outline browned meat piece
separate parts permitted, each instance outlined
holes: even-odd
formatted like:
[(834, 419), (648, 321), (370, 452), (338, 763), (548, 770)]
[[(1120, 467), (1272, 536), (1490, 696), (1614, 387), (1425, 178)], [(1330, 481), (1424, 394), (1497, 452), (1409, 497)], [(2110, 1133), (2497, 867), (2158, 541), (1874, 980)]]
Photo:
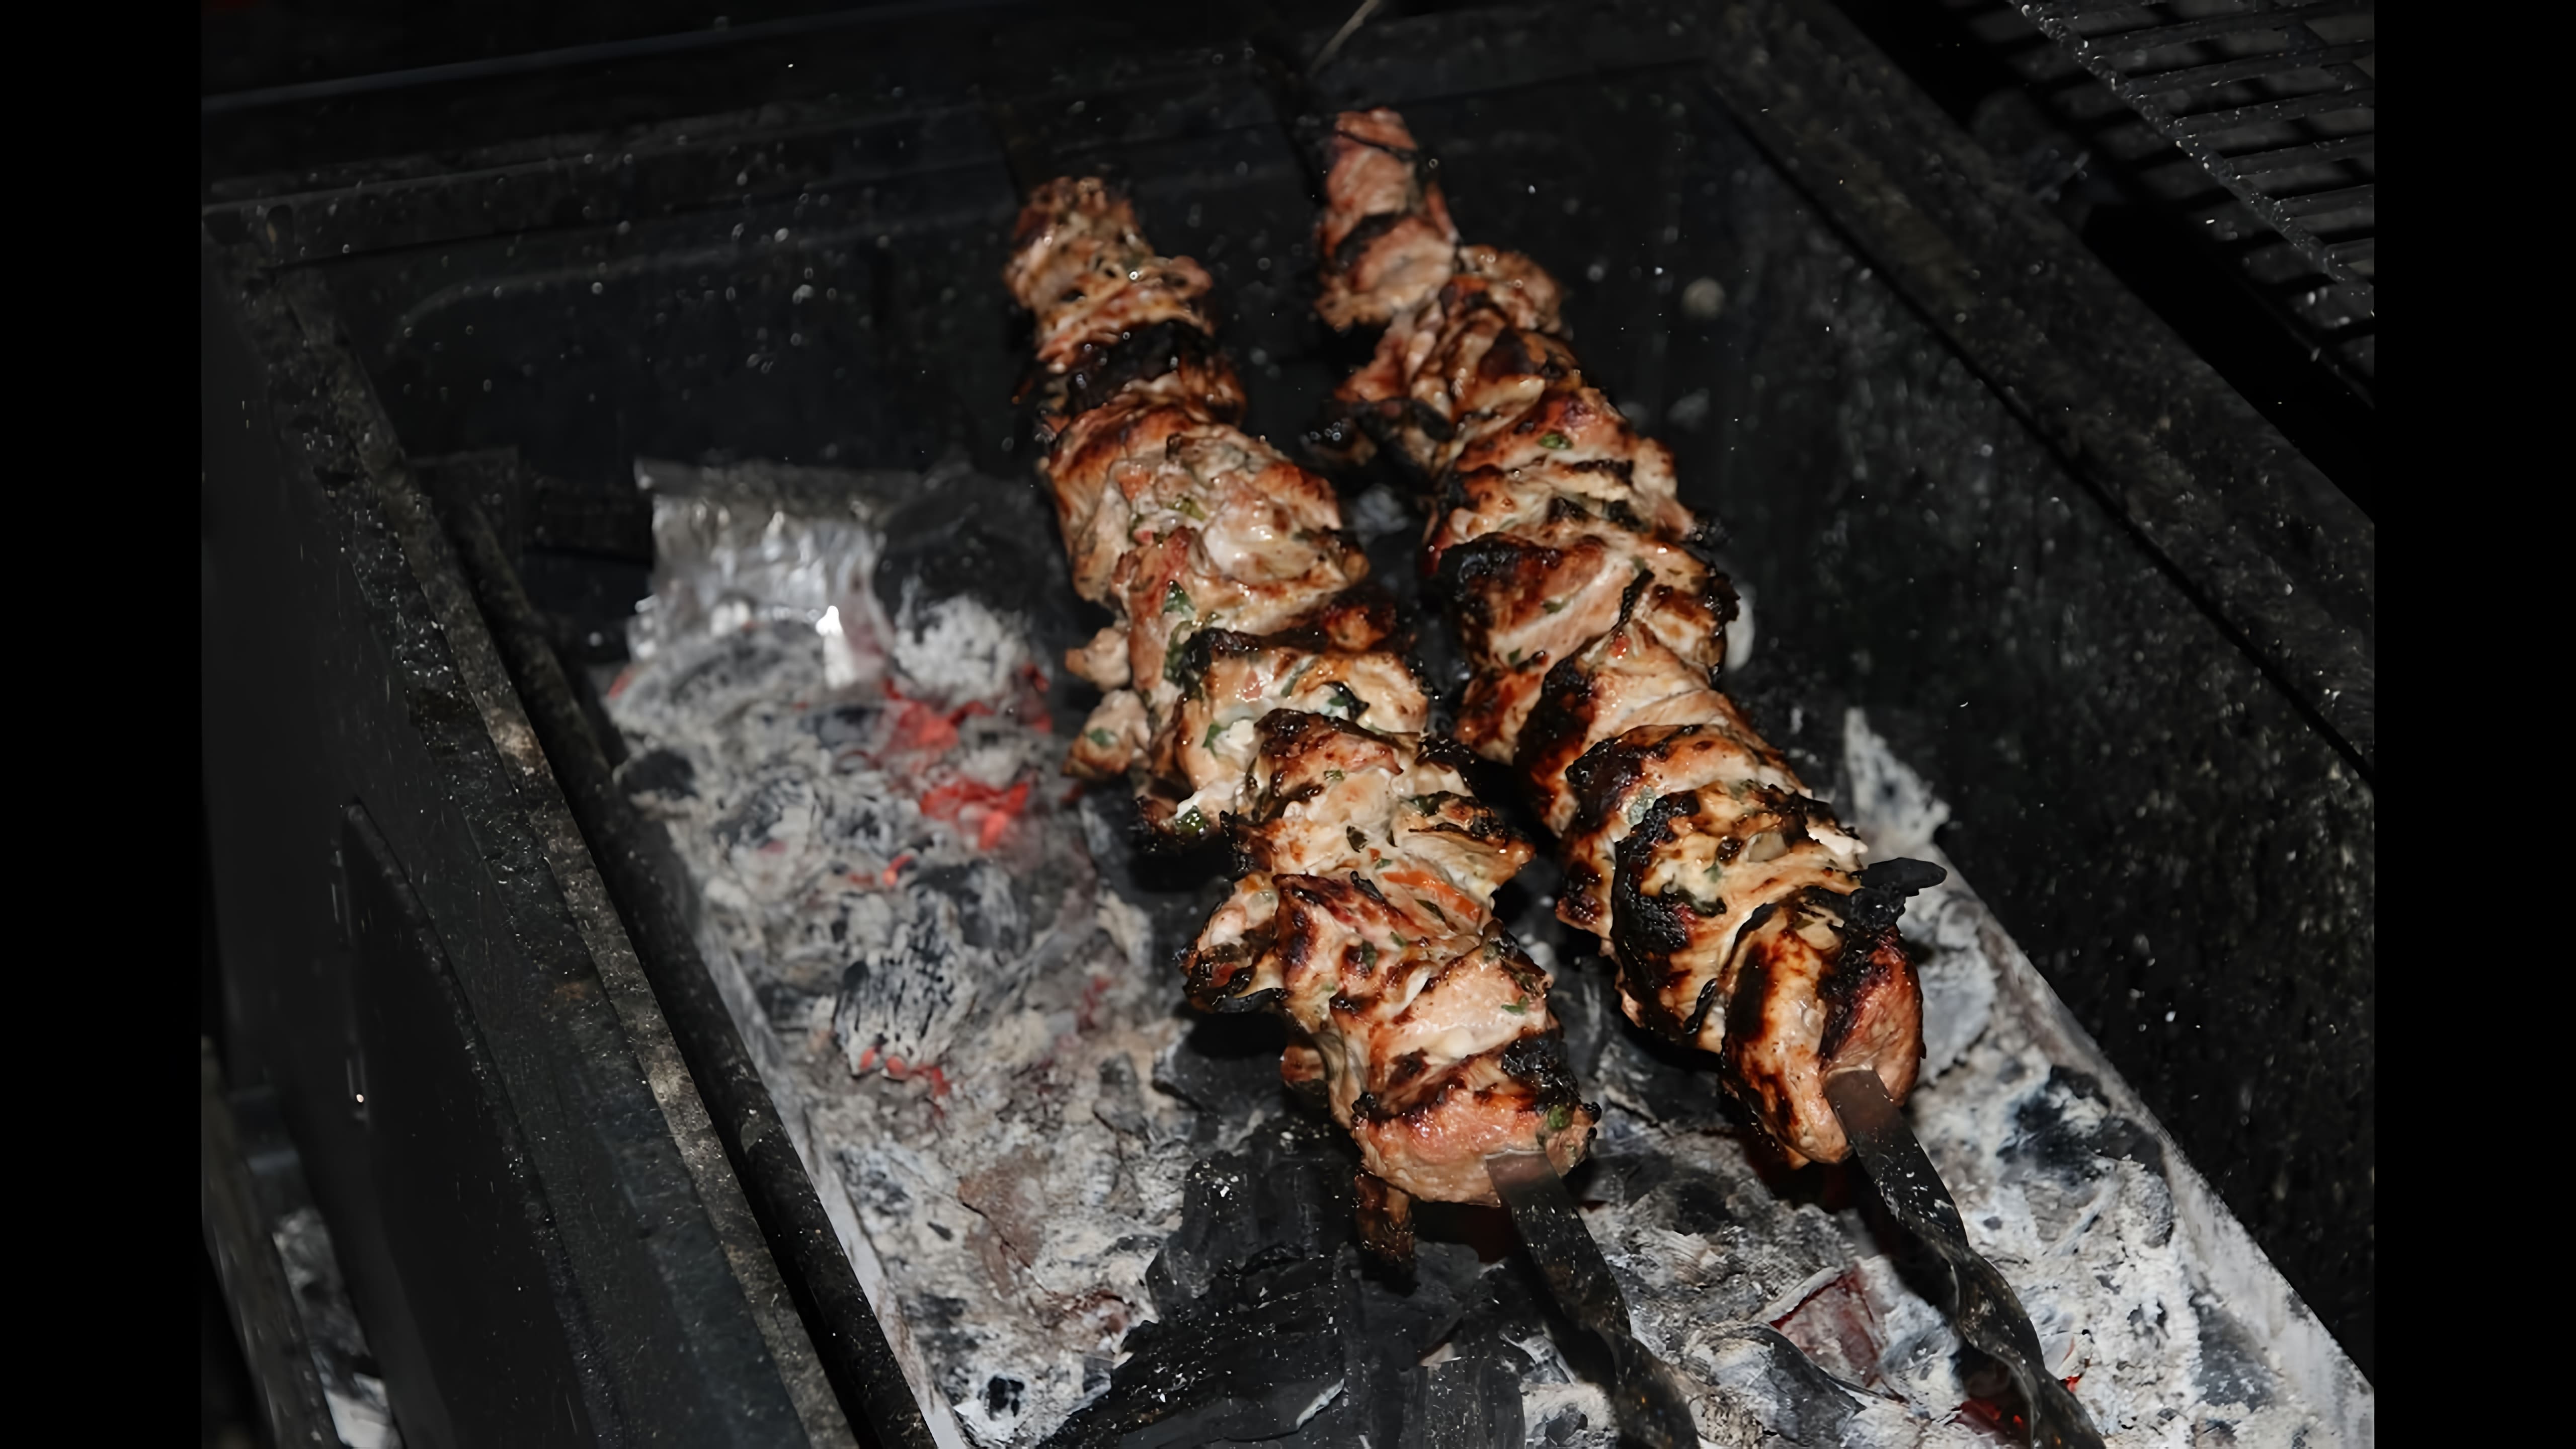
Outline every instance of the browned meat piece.
[[(1407, 663), (1383, 647), (1395, 627), (1391, 603), (1361, 586), (1366, 561), (1344, 534), (1331, 486), (1236, 427), (1243, 395), (1197, 304), (1208, 279), (1194, 263), (1154, 255), (1125, 200), (1087, 179), (1049, 183), (1030, 200), (1004, 280), (1036, 317), (1049, 478), (1079, 592), (1118, 615), (1066, 665), (1107, 692), (1067, 759), (1067, 771), (1088, 778), (1136, 777), (1147, 819), (1184, 839), (1223, 832), (1244, 872), (1183, 963), (1191, 1000), (1212, 1011), (1275, 1007), (1292, 1025), (1282, 1078), (1313, 1090), (1352, 1133), (1369, 1171), (1370, 1241), (1393, 1251), (1405, 1242), (1409, 1197), (1492, 1203), (1483, 1160), (1496, 1150), (1544, 1148), (1563, 1168), (1581, 1160), (1596, 1119), (1561, 1062), (1544, 974), (1493, 922), (1492, 896), (1532, 852), (1468, 786), (1459, 745), (1423, 735), (1427, 700)], [(1454, 241), (1404, 188), (1412, 171), (1361, 166), (1358, 185), (1393, 184), (1411, 230), (1381, 234), (1362, 278), (1375, 296), (1429, 266), (1445, 277)]]
[(1859, 908), (1861, 849), (1716, 688), (1733, 593), (1691, 550), (1697, 521), (1678, 502), (1670, 453), (1639, 434), (1584, 377), (1561, 331), (1555, 282), (1525, 256), (1469, 245), (1438, 256), (1427, 239), (1456, 235), (1444, 202), (1400, 116), (1380, 110), (1339, 117), (1329, 159), (1321, 314), (1332, 325), (1385, 325), (1373, 358), (1336, 392), (1338, 445), (1354, 456), (1384, 446), (1416, 469), (1433, 492), (1424, 563), (1443, 580), (1473, 675), (1461, 708), (1460, 737), (1482, 755), (1512, 764), (1562, 842), (1568, 874), (1559, 916), (1605, 938), (1631, 1018), (1669, 1038), (1718, 1053), (1726, 1078), (1794, 1158), (1840, 1161), (1850, 1148), (1821, 1090), (1830, 1073), (1870, 1068), (1898, 1098), (1912, 1086), (1921, 1047), (1918, 985), (1885, 903)]
[[(1343, 132), (1355, 142), (1335, 155), (1330, 183), (1336, 194), (1350, 198), (1351, 206), (1327, 221), (1327, 253), (1337, 261), (1325, 274), (1321, 308), (1335, 326), (1381, 325), (1447, 279), (1457, 241), (1435, 186), (1423, 185), (1408, 137), (1391, 111), (1351, 117)], [(1386, 116), (1390, 124), (1379, 126), (1373, 117)]]
[(1352, 1132), (1367, 1169), (1419, 1198), (1490, 1203), (1496, 1201), (1482, 1161), (1493, 1152), (1544, 1147), (1562, 1170), (1581, 1160), (1593, 1118), (1552, 1046), (1546, 996), (1551, 980), (1487, 919), (1476, 930), (1443, 928), (1418, 893), (1385, 891), (1363, 873), (1244, 875), (1185, 962), (1193, 999), (1212, 1010), (1276, 1004), (1308, 1032), (1323, 1061), (1331, 1110)]

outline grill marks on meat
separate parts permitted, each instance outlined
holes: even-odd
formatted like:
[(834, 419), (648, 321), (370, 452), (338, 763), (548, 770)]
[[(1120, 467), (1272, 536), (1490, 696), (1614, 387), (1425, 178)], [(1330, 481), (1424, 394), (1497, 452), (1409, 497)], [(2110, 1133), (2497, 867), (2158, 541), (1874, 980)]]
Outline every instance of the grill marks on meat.
[[(1912, 1086), (1921, 1052), (1919, 987), (1888, 910), (1859, 879), (1862, 850), (1716, 687), (1734, 593), (1695, 553), (1697, 521), (1677, 500), (1670, 453), (1637, 433), (1584, 377), (1562, 333), (1557, 284), (1525, 256), (1460, 244), (1428, 162), (1393, 110), (1339, 116), (1329, 153), (1321, 315), (1334, 326), (1385, 325), (1373, 358), (1338, 390), (1329, 438), (1355, 460), (1385, 448), (1427, 480), (1433, 501), (1422, 563), (1441, 580), (1474, 675), (1461, 706), (1459, 737), (1481, 755), (1511, 765), (1561, 840), (1567, 871), (1559, 917), (1605, 938), (1630, 1018), (1670, 1039), (1717, 1053), (1726, 1079), (1794, 1158), (1840, 1161), (1850, 1148), (1821, 1090), (1829, 1073), (1871, 1068), (1899, 1100)], [(1452, 243), (1435, 258), (1429, 237)]]
[[(1154, 255), (1125, 200), (1087, 178), (1042, 186), (1022, 213), (1005, 282), (1036, 315), (1045, 465), (1079, 591), (1118, 616), (1066, 664), (1106, 692), (1068, 758), (1068, 772), (1094, 779), (1134, 777), (1148, 821), (1182, 839), (1223, 836), (1238, 863), (1236, 886), (1181, 961), (1189, 999), (1206, 1011), (1279, 1010), (1292, 1026), (1282, 1077), (1318, 1091), (1361, 1148), (1377, 1237), (1402, 1242), (1405, 1198), (1494, 1203), (1482, 1159), (1494, 1150), (1544, 1148), (1563, 1171), (1582, 1159), (1598, 1112), (1578, 1099), (1547, 1004), (1548, 976), (1493, 921), (1492, 896), (1533, 851), (1467, 784), (1461, 746), (1424, 733), (1427, 697), (1407, 662), (1387, 645), (1397, 623), (1386, 595), (1362, 584), (1366, 561), (1344, 532), (1331, 486), (1236, 427), (1244, 395), (1200, 302), (1210, 283), (1195, 263)], [(1392, 256), (1368, 276), (1374, 297), (1422, 263)], [(1442, 235), (1437, 270), (1445, 276), (1453, 242)]]

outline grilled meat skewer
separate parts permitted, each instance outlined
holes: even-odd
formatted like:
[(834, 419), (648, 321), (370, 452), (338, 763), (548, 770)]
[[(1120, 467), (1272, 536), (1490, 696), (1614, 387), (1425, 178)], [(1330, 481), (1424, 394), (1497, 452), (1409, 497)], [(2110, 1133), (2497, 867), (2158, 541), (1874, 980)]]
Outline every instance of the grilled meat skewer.
[(1190, 1001), (1208, 1011), (1277, 1008), (1292, 1028), (1282, 1075), (1319, 1090), (1377, 1180), (1361, 1183), (1375, 1233), (1398, 1242), (1408, 1199), (1496, 1203), (1484, 1160), (1494, 1152), (1544, 1151), (1560, 1172), (1582, 1159), (1596, 1118), (1565, 1068), (1547, 998), (1550, 979), (1492, 918), (1492, 894), (1533, 851), (1468, 785), (1465, 747), (1424, 733), (1426, 698), (1409, 665), (1388, 646), (1395, 619), (1384, 594), (1360, 587), (1366, 562), (1344, 533), (1331, 486), (1237, 427), (1244, 394), (1200, 303), (1211, 282), (1195, 262), (1155, 255), (1127, 203), (1094, 179), (1059, 179), (1036, 190), (1021, 215), (1005, 283), (1035, 316), (1044, 463), (1079, 592), (1118, 616), (1066, 664), (1106, 693), (1068, 757), (1068, 772), (1098, 780), (1133, 777), (1148, 824), (1183, 841), (1225, 837), (1241, 869), (1233, 890), (1181, 961)]
[(1336, 327), (1383, 326), (1374, 358), (1339, 389), (1329, 441), (1357, 460), (1384, 447), (1430, 483), (1434, 494), (1422, 561), (1443, 583), (1473, 675), (1461, 707), (1460, 740), (1516, 772), (1561, 843), (1567, 874), (1558, 916), (1605, 939), (1631, 1019), (1669, 1039), (1718, 1053), (1726, 1080), (1794, 1160), (1842, 1161), (1852, 1149), (1823, 1089), (1838, 1071), (1870, 1069), (1898, 1102), (1913, 1085), (1921, 1052), (1920, 989), (1893, 923), (1905, 894), (1939, 878), (1929, 867), (1897, 861), (1862, 872), (1862, 848), (1716, 686), (1735, 595), (1701, 556), (1697, 521), (1677, 500), (1672, 459), (1587, 382), (1562, 334), (1557, 283), (1526, 256), (1460, 243), (1438, 188), (1398, 114), (1380, 109), (1340, 115), (1329, 143), (1320, 314)]

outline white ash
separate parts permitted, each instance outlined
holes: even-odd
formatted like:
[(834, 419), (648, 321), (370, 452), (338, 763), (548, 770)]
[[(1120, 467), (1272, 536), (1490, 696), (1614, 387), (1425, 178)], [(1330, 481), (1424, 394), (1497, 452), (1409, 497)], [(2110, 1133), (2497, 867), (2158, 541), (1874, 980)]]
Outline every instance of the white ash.
[(1155, 1060), (1179, 1035), (1172, 992), (1150, 960), (1152, 933), (1135, 909), (1098, 885), (1058, 769), (1062, 749), (1028, 680), (1033, 652), (1007, 619), (966, 599), (904, 609), (908, 630), (891, 628), (871, 605), (869, 509), (806, 515), (676, 491), (667, 481), (657, 501), (655, 607), (638, 618), (634, 663), (606, 702), (631, 754), (620, 780), (665, 827), (698, 900), (699, 941), (828, 1204), (845, 1215), (844, 1238), (942, 1443), (1033, 1445), (1104, 1381), (1126, 1328), (1151, 1313), (1142, 1273), (1173, 1224), (1190, 1155), (1188, 1109), (1150, 1086)]
[(1354, 501), (1349, 520), (1351, 530), (1364, 546), (1398, 532), (1416, 532), (1421, 527), (1418, 516), (1387, 484), (1377, 483), (1362, 491)]
[(923, 695), (948, 704), (1004, 698), (1017, 678), (1034, 663), (1023, 629), (969, 595), (933, 600), (922, 599), (919, 579), (907, 579), (890, 640), (896, 665)]

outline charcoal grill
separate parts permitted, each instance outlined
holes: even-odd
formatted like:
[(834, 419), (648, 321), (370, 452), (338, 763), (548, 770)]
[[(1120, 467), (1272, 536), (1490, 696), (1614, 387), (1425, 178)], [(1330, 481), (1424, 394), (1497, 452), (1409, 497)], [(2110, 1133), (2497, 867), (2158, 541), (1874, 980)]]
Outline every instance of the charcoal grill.
[[(1210, 19), (955, 4), (803, 21), (709, 47), (567, 57), (542, 90), (464, 73), (208, 106), (203, 132), (204, 752), (229, 1077), (301, 1158), (407, 1435), (428, 1444), (671, 1436), (706, 1442), (930, 1442), (878, 1322), (680, 919), (667, 869), (609, 775), (620, 747), (593, 697), (652, 559), (635, 458), (772, 458), (845, 468), (921, 468), (955, 451), (994, 477), (1026, 477), (1016, 345), (993, 279), (1028, 161), (1109, 171), (1134, 189), (1164, 248), (1210, 264), (1265, 435), (1296, 437), (1348, 357), (1307, 318), (1309, 197), (1275, 84), (1279, 56), (1315, 54), (1348, 7), (1283, 6), (1257, 31)], [(1390, 7), (1313, 78), (1320, 100), (1396, 103), (1442, 143), (1452, 197), (1563, 275), (1586, 364), (1676, 449), (1690, 504), (1723, 521), (1764, 642), (1735, 687), (1811, 778), (1835, 777), (1833, 722), (1856, 704), (1957, 808), (1942, 839), (2103, 1051), (2365, 1372), (2371, 1366), (2373, 622), (2370, 522), (1833, 9), (1799, 0), (1712, 6)], [(2239, 165), (2236, 197), (2341, 286), (2368, 284), (2367, 242), (2317, 229)]]

